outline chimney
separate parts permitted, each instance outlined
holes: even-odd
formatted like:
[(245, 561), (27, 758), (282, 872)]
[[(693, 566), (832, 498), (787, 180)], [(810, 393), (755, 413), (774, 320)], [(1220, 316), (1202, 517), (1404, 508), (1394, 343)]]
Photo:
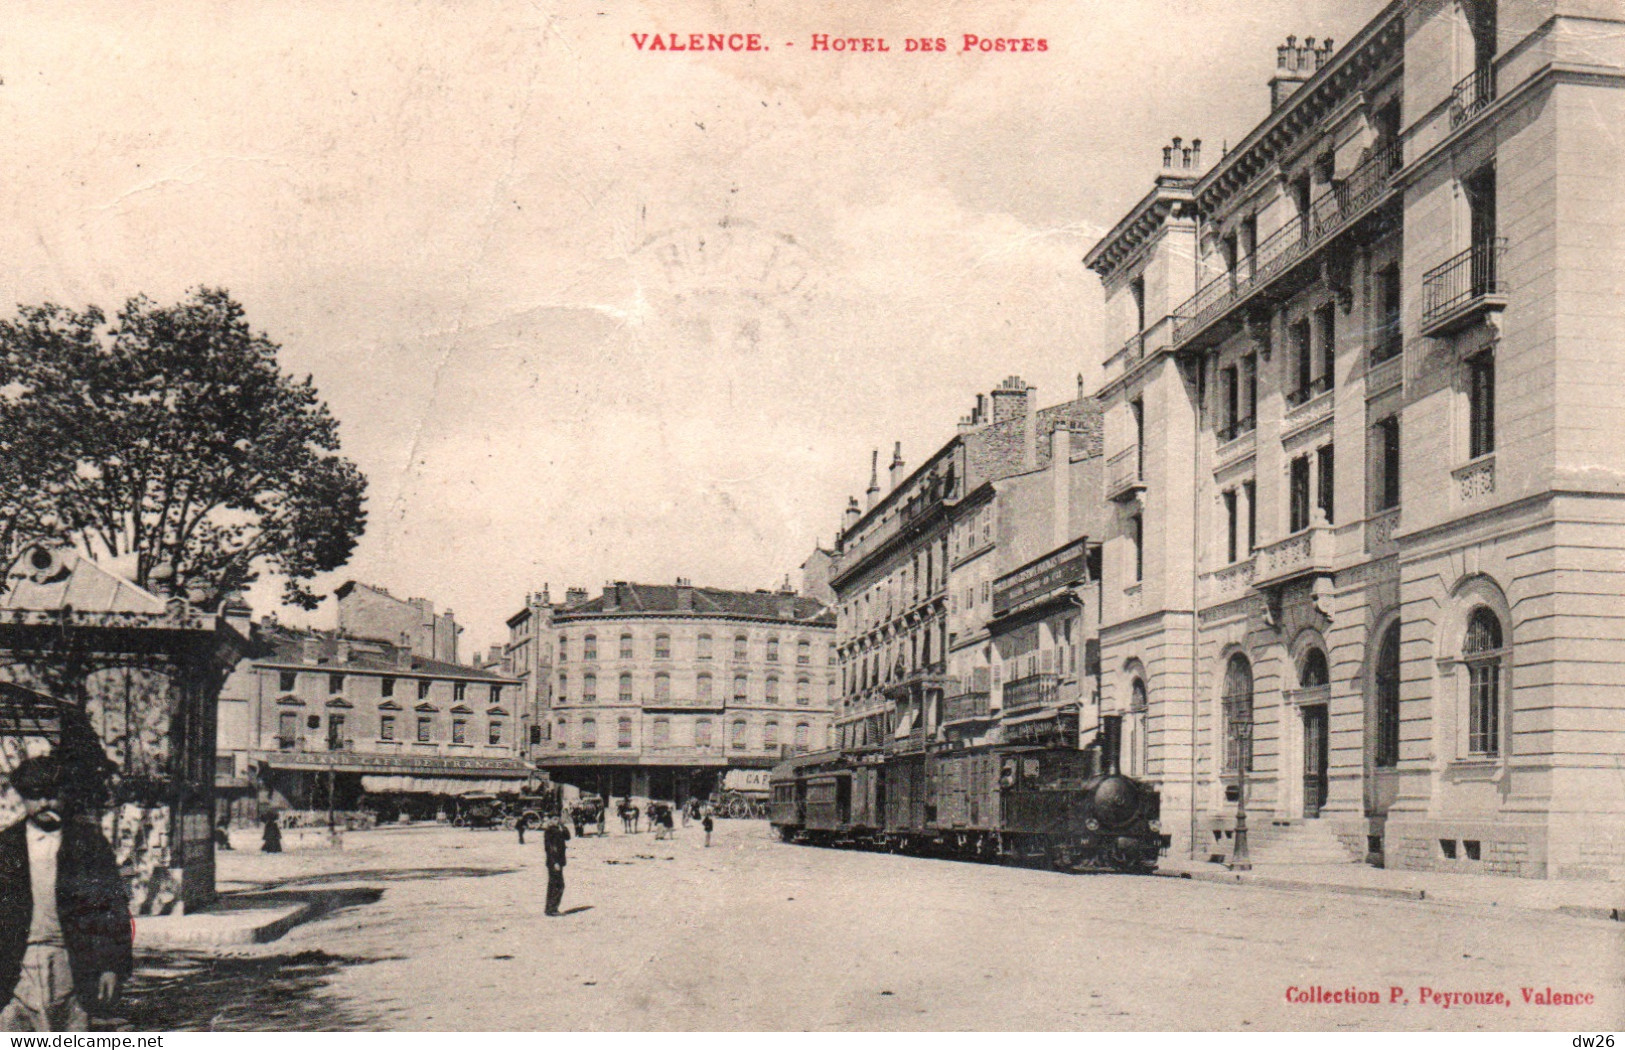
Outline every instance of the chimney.
[(349, 662), (351, 654), (351, 648), (350, 641), (346, 638), (339, 638), (335, 644), (335, 662), (341, 664)]
[(544, 605), (550, 605), (550, 584), (544, 583), (537, 600), (537, 604)]
[(1058, 421), (1050, 433), (1050, 467), (1053, 508), (1052, 517), (1053, 526), (1051, 548), (1058, 548), (1071, 538), (1071, 434), (1070, 425), (1064, 421)]
[(618, 609), (620, 596), (618, 583), (606, 581), (602, 590), (602, 601), (605, 611), (614, 611)]
[[(791, 582), (788, 572), (784, 577), (778, 591), (779, 594), (792, 597), (796, 595), (796, 591)], [(793, 604), (789, 607), (793, 610)]]
[(901, 455), (901, 446), (899, 440), (894, 447), (894, 456), (890, 466), (890, 487), (894, 490), (900, 485), (905, 475), (904, 461)]
[(221, 605), (220, 614), (225, 622), (246, 638), (250, 636), (252, 629), (252, 610), (240, 591), (233, 591)]
[(683, 612), (692, 612), (694, 607), (693, 600), (693, 587), (690, 578), (678, 577), (676, 581), (676, 588), (677, 610)]
[(1020, 418), (1028, 413), (1030, 389), (1019, 376), (1010, 376), (997, 388), (992, 393), (992, 415), (991, 422), (996, 425), (1014, 419)]
[(581, 587), (572, 587), (566, 589), (564, 603), (566, 607), (572, 606), (586, 602), (588, 599), (588, 593), (586, 589)]
[(301, 662), (307, 664), (315, 664), (320, 660), (321, 652), (321, 640), (314, 636), (306, 636), (301, 641)]
[(878, 450), (873, 450), (872, 455), (871, 480), (866, 493), (867, 509), (872, 509), (878, 500), (880, 489), (878, 483)]
[(862, 516), (862, 511), (855, 496), (851, 496), (844, 512), (843, 533), (855, 526)]
[(1195, 177), (1201, 174), (1201, 139), (1193, 139), (1187, 144), (1182, 137), (1176, 136), (1171, 140), (1171, 144), (1162, 148), (1162, 164), (1161, 175), (1176, 177)]
[(1328, 37), (1317, 47), (1315, 37), (1307, 37), (1300, 46), (1296, 36), (1288, 36), (1285, 43), (1277, 48), (1277, 64), (1275, 74), (1269, 81), (1272, 112), (1288, 99), (1301, 85), (1309, 80), (1331, 58), (1333, 51), (1333, 41)]

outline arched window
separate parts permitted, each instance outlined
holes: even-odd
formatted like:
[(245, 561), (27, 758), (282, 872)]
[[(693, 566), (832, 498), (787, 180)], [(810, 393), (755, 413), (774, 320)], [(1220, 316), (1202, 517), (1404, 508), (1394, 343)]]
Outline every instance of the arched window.
[(580, 745), (582, 749), (594, 749), (596, 745), (596, 720), (590, 716), (582, 720), (581, 727), (581, 740)]
[(748, 700), (748, 676), (743, 674), (739, 674), (734, 677), (733, 694), (733, 698), (735, 702), (744, 702)]
[(695, 743), (697, 748), (709, 748), (713, 746), (713, 740), (712, 723), (710, 719), (702, 718), (695, 722)]
[(1235, 774), (1240, 768), (1252, 773), (1253, 679), (1249, 662), (1245, 656), (1239, 653), (1232, 656), (1227, 666), (1224, 684), (1223, 704), (1225, 751), (1224, 771)]
[(696, 658), (702, 660), (710, 660), (712, 657), (712, 636), (708, 633), (702, 633), (698, 635), (697, 642)]
[(1463, 646), (1463, 659), (1468, 669), (1468, 752), (1474, 756), (1493, 757), (1499, 754), (1500, 732), (1499, 706), (1503, 637), (1500, 621), (1488, 608), (1478, 607), (1470, 616)]
[(713, 691), (713, 679), (709, 673), (699, 673), (696, 679), (696, 701), (702, 704), (708, 704), (712, 701)]
[(807, 706), (810, 702), (810, 680), (805, 675), (797, 678), (795, 698), (797, 706)]
[(778, 747), (778, 739), (779, 725), (777, 721), (771, 719), (766, 722), (764, 729), (764, 733), (763, 744), (765, 749), (774, 749)]
[(669, 659), (671, 655), (671, 643), (669, 634), (663, 632), (657, 634), (655, 638), (654, 649), (654, 657), (657, 659)]
[(632, 744), (633, 721), (630, 717), (623, 716), (617, 720), (617, 747), (623, 749), (630, 748)]
[(766, 645), (766, 660), (770, 662), (777, 662), (779, 659), (779, 640), (777, 636), (769, 636)]
[(669, 674), (662, 672), (656, 674), (654, 680), (654, 699), (656, 703), (668, 703), (670, 699), (670, 678)]
[(804, 722), (796, 724), (794, 732), (794, 745), (797, 753), (804, 753), (809, 750), (810, 742), (810, 725)]
[(634, 658), (633, 637), (630, 632), (624, 632), (620, 635), (619, 644), (619, 655), (621, 660), (629, 660)]
[(1396, 620), (1384, 632), (1379, 646), (1375, 669), (1375, 696), (1376, 732), (1374, 762), (1379, 767), (1395, 767), (1399, 761), (1400, 697), (1400, 623)]
[(1132, 680), (1131, 686), (1130, 705), (1129, 710), (1134, 713), (1140, 713), (1146, 711), (1148, 704), (1147, 690), (1144, 681), (1137, 677)]
[(735, 636), (734, 642), (733, 659), (736, 661), (745, 661), (748, 657), (748, 639), (747, 634), (741, 633)]
[(743, 719), (735, 719), (732, 724), (730, 745), (735, 749), (741, 750), (746, 748), (747, 721)]
[(583, 675), (582, 694), (582, 702), (590, 704), (596, 702), (596, 673), (589, 672)]
[(1329, 674), (1327, 662), (1324, 652), (1318, 648), (1311, 648), (1305, 653), (1298, 670), (1300, 688), (1307, 689), (1328, 685), (1329, 681)]
[(627, 672), (623, 672), (619, 675), (618, 686), (618, 698), (621, 703), (630, 704), (633, 700), (633, 676)]
[(765, 693), (765, 702), (768, 704), (777, 704), (779, 701), (779, 680), (777, 676), (769, 675), (766, 680)]
[(810, 640), (804, 638), (797, 641), (797, 665), (807, 665), (811, 663), (811, 645)]
[(583, 651), (582, 658), (586, 661), (595, 661), (597, 658), (597, 641), (595, 633), (589, 633), (584, 636), (583, 643)]
[(668, 718), (655, 718), (652, 726), (653, 744), (654, 748), (665, 748), (670, 746), (670, 723)]

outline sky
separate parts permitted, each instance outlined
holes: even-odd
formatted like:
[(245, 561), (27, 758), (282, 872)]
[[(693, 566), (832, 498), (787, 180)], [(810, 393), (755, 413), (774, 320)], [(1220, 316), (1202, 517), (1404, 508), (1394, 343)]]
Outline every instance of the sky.
[[(0, 202), (0, 302), (117, 306), (133, 294), (173, 303), (198, 284), (230, 289), (294, 375), (310, 375), (340, 422), (344, 452), (370, 477), (367, 530), (349, 564), (317, 587), (359, 579), (456, 610), (466, 656), (502, 640), (527, 591), (628, 581), (773, 588), (835, 533), (846, 499), (867, 487), (871, 449), (916, 464), (949, 437), (977, 394), (1020, 374), (1048, 405), (1096, 388), (1100, 367), (1100, 287), (1081, 257), (1146, 191), (1171, 137), (1202, 138), (1207, 159), (1265, 117), (1276, 46), (1289, 34), (1347, 40), (1384, 5), (1378, 0), (996, 0), (872, 3), (801, 0), (627, 2), (188, 0), (10, 3), (0, 46), (0, 134), (8, 156)], [(760, 33), (766, 51), (640, 51), (632, 34)], [(257, 613), (331, 626), (332, 600), (310, 617), (276, 606), (279, 588), (268, 579), (250, 594)], [(964, 36), (1044, 39), (1043, 51), (963, 53)], [(814, 35), (885, 39), (887, 53), (813, 51)], [(946, 52), (906, 51), (908, 38), (944, 39)]]

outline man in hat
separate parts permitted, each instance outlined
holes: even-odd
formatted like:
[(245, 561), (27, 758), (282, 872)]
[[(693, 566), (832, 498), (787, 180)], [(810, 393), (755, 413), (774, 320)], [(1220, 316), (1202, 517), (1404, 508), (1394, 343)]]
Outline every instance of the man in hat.
[(546, 916), (558, 916), (565, 886), (563, 872), (566, 862), (566, 844), (570, 838), (570, 833), (558, 817), (548, 819), (543, 835), (546, 865), (548, 876), (545, 911)]
[(11, 786), (24, 801), (25, 819), (0, 833), (0, 997), (6, 1001), (0, 1012), (0, 1031), (80, 1031), (88, 1029), (87, 1003), (100, 1011), (112, 1006), (132, 968), (132, 932), (127, 892), (111, 850), (97, 827), (77, 811), (62, 761), (54, 755), (24, 759), (10, 775)]

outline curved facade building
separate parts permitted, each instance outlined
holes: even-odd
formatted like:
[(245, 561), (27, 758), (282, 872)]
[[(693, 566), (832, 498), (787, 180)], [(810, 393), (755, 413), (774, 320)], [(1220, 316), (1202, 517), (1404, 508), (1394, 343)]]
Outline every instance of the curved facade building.
[(630, 795), (677, 801), (710, 794), (727, 769), (766, 769), (788, 754), (828, 747), (834, 695), (833, 615), (818, 601), (789, 592), (739, 592), (692, 586), (681, 579), (676, 585), (610, 584), (599, 597), (568, 604), (552, 612), (553, 650), (551, 702), (536, 762), (557, 780), (613, 797)]

